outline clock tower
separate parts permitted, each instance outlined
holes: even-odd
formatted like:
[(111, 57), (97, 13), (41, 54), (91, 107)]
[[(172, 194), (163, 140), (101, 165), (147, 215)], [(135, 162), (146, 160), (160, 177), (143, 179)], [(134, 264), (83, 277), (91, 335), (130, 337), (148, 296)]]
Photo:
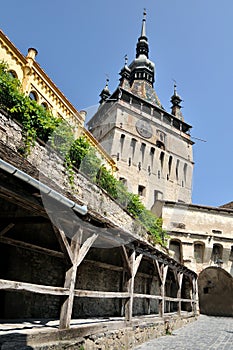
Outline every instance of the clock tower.
[(180, 109), (181, 98), (177, 94), (175, 85), (173, 95), (171, 99), (172, 106), (171, 113), (167, 112), (163, 107), (154, 89), (155, 75), (155, 65), (149, 58), (149, 46), (146, 31), (146, 14), (144, 10), (141, 33), (136, 46), (136, 58), (128, 65), (127, 55), (125, 59), (125, 63), (120, 72), (120, 83), (116, 90), (111, 94), (108, 88), (108, 81), (100, 95), (101, 99), (99, 109), (88, 123), (89, 130), (117, 163), (118, 169), (118, 178), (127, 186), (128, 190), (139, 195), (147, 208), (155, 212), (159, 202), (163, 200), (191, 203), (193, 162), (192, 147), (193, 143), (190, 138), (190, 132), (191, 126), (185, 122)]

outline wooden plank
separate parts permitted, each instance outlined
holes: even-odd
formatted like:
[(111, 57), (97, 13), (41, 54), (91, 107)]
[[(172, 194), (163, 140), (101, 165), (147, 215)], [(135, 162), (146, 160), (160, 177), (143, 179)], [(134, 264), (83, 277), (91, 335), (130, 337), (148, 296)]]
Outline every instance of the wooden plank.
[(61, 296), (68, 295), (70, 291), (66, 288), (59, 287), (55, 287), (43, 285), (33, 284), (22, 282), (0, 279), (0, 290), (17, 291), (25, 291), (35, 293), (51, 295)]
[(127, 298), (129, 297), (129, 293), (127, 292), (105, 292), (99, 291), (81, 290), (76, 290), (75, 289), (74, 294), (76, 297), (81, 297), (98, 298)]
[(64, 258), (64, 254), (61, 252), (56, 251), (46, 248), (42, 247), (32, 244), (21, 241), (6, 237), (2, 236), (4, 237), (0, 237), (0, 242), (6, 244), (24, 248), (30, 250), (45, 254), (56, 257), (60, 258)]
[(9, 230), (15, 226), (15, 224), (13, 223), (9, 223), (11, 224), (8, 224), (5, 228), (0, 231), (0, 237), (6, 234)]
[(104, 263), (97, 261), (86, 259), (85, 259), (84, 263), (86, 264), (90, 264), (104, 269), (108, 269), (108, 270), (120, 272), (123, 271), (123, 267), (110, 264), (106, 263)]
[(151, 299), (160, 300), (163, 298), (159, 295), (143, 294), (137, 293), (135, 293), (133, 294), (134, 298), (147, 299)]

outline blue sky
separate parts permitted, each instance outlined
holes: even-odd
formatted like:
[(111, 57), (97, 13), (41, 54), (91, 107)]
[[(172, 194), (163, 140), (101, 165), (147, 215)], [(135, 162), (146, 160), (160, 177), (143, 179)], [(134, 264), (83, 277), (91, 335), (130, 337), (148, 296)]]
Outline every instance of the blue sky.
[[(173, 78), (177, 81), (178, 92), (184, 101), (182, 111), (186, 121), (193, 125), (192, 136), (195, 142), (194, 149), (195, 166), (193, 184), (193, 203), (217, 206), (233, 200), (232, 185), (233, 163), (232, 159), (233, 107), (233, 46), (232, 42), (233, 30), (233, 0), (227, 0), (146, 0), (120, 0), (116, 1), (98, 0), (66, 0), (41, 0), (36, 2), (31, 0), (9, 0), (1, 4), (0, 25), (3, 31), (23, 54), (27, 53), (27, 47), (35, 47), (39, 52), (36, 60), (78, 110), (87, 109), (99, 103), (99, 94), (105, 83), (107, 73), (110, 79), (109, 89), (113, 92), (118, 83), (118, 74), (124, 63), (124, 55), (128, 54), (129, 62), (135, 57), (135, 46), (140, 30), (143, 8), (147, 8), (147, 31), (150, 47), (150, 59), (156, 63), (156, 78), (155, 89), (164, 107), (170, 111), (170, 98), (173, 92)], [(203, 138), (206, 142), (196, 140)]]

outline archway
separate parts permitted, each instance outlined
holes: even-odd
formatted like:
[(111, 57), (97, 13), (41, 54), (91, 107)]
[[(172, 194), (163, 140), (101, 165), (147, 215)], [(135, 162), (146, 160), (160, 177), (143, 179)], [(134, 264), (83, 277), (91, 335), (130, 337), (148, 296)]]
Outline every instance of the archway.
[(231, 275), (223, 269), (218, 267), (208, 267), (200, 273), (198, 280), (199, 297), (200, 311), (203, 314), (219, 316), (233, 316), (233, 300), (232, 296), (233, 284), (233, 279)]

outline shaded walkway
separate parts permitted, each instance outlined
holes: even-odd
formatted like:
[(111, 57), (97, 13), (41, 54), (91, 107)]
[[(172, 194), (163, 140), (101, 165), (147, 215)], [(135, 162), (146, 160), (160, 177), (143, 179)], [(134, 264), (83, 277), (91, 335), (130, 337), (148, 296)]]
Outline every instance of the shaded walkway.
[(201, 315), (197, 321), (190, 324), (175, 331), (174, 330), (172, 335), (166, 336), (152, 340), (134, 348), (134, 350), (174, 350), (192, 350), (209, 350), (207, 349), (216, 350), (233, 350), (233, 317), (217, 317)]

